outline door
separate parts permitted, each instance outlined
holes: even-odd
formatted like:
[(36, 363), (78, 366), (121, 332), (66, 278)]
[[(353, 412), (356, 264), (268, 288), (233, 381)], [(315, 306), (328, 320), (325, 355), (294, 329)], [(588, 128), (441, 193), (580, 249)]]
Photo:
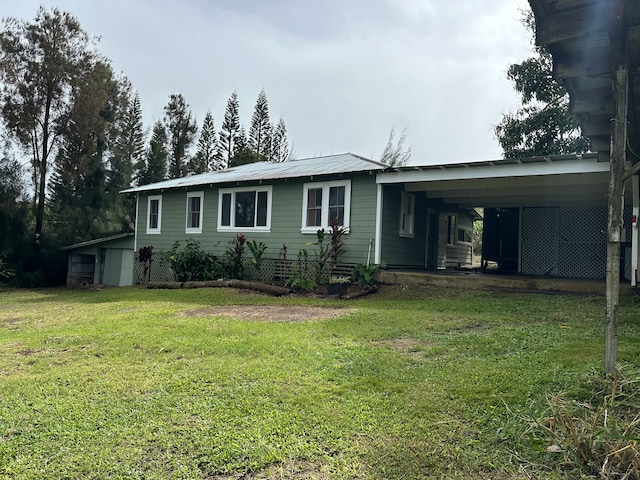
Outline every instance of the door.
[(442, 269), (446, 268), (446, 245), (447, 223), (447, 216), (435, 211), (428, 211), (427, 216), (427, 240), (426, 263), (426, 269), (431, 270)]

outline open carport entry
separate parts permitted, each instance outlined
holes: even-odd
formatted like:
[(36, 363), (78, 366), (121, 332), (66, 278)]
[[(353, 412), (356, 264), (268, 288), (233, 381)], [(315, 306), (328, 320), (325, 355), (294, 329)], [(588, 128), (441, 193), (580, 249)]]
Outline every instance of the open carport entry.
[[(485, 211), (483, 243), (483, 260), (497, 262), (503, 270), (529, 275), (574, 278), (604, 278), (606, 271), (607, 194), (609, 175), (609, 162), (599, 161), (597, 153), (481, 162), (413, 167), (406, 166), (395, 171), (378, 174), (378, 184), (403, 183), (405, 191), (427, 196), (427, 203), (449, 205), (453, 208), (483, 207)], [(628, 280), (631, 275), (631, 250), (637, 248), (637, 229), (631, 221), (632, 190), (630, 184), (626, 190), (625, 226), (626, 234), (622, 245), (623, 269)]]

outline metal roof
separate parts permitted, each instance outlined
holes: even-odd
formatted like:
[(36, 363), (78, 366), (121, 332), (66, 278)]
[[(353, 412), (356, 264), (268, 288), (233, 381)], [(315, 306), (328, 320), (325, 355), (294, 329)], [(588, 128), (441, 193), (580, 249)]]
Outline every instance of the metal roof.
[(71, 245), (62, 247), (61, 250), (69, 250), (89, 246), (96, 245), (128, 237), (132, 237), (133, 241), (134, 232), (127, 232), (125, 233), (116, 234), (106, 237), (104, 237), (86, 241)]
[(122, 191), (121, 193), (164, 190), (185, 187), (192, 187), (215, 184), (283, 179), (288, 178), (314, 177), (318, 176), (371, 171), (381, 171), (389, 167), (385, 164), (371, 160), (349, 153), (295, 160), (279, 163), (259, 162), (243, 165), (222, 170), (184, 177), (131, 188)]

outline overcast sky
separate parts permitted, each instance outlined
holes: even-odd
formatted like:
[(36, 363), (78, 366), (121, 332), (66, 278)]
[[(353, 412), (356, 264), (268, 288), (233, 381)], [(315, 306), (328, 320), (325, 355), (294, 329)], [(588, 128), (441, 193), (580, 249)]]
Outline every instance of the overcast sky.
[(447, 163), (501, 158), (501, 151), (492, 129), (504, 113), (518, 108), (519, 100), (505, 74), (509, 64), (527, 58), (531, 52), (530, 36), (520, 23), (520, 10), (529, 4), (524, 0), (112, 0), (2, 0), (1, 16), (33, 20), (39, 6), (56, 7), (74, 14), (88, 33), (100, 37), (99, 50), (112, 61), (115, 71), (124, 72), (140, 95), (147, 127), (161, 118), (170, 93), (183, 93), (200, 125), (207, 110), (211, 110), (218, 131), (231, 91), (238, 90), (242, 123), (248, 130), (257, 95), (262, 87), (267, 93), (273, 123), (283, 115), (297, 158), (351, 152), (378, 160), (392, 128), (407, 129), (407, 143), (412, 149), (412, 164)]

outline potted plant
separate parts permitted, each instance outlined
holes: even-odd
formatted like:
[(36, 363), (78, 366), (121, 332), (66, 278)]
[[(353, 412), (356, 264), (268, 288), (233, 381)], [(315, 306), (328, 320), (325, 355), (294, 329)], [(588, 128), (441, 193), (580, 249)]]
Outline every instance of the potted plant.
[(330, 276), (327, 285), (327, 293), (330, 295), (336, 295), (340, 296), (345, 295), (347, 291), (349, 286), (352, 282), (351, 277), (347, 276)]

